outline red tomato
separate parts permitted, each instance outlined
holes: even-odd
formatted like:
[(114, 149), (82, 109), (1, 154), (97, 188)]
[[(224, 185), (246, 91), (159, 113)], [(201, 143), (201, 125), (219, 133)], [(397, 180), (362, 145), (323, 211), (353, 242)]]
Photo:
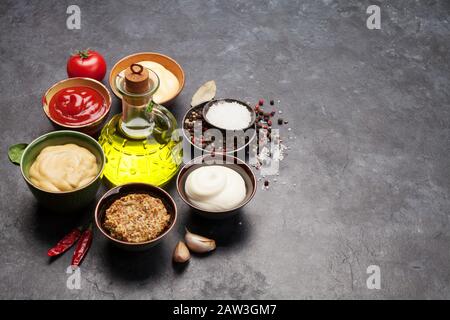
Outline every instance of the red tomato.
[(98, 52), (91, 50), (78, 51), (78, 52), (70, 57), (67, 63), (67, 72), (69, 77), (85, 77), (92, 78), (101, 82), (106, 73), (106, 63), (104, 59)]

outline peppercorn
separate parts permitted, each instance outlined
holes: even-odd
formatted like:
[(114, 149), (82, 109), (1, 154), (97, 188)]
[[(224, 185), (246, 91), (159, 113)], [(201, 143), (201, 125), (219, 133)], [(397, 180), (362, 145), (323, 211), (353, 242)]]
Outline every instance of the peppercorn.
[(260, 116), (263, 116), (264, 115), (264, 111), (262, 110), (260, 110), (259, 113)]
[(288, 123), (287, 119), (285, 122), (284, 120), (284, 124), (288, 124)]
[(273, 117), (274, 116), (276, 112), (274, 111), (276, 110), (271, 110), (273, 111), (269, 114)]
[(270, 105), (274, 105), (274, 100), (270, 100)]
[(280, 118), (278, 120), (278, 125), (282, 125), (283, 124), (283, 120), (284, 119)]
[(267, 180), (264, 181), (264, 186), (267, 187), (269, 186), (269, 181)]
[(263, 98), (262, 100), (261, 98), (258, 103), (260, 106), (263, 106), (264, 102)]
[(268, 120), (267, 123), (269, 126), (272, 126), (272, 121), (270, 120)]

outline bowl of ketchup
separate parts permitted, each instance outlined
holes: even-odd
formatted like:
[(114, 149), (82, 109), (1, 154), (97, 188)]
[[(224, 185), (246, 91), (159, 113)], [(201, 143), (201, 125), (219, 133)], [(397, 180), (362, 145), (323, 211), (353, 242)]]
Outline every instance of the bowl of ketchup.
[(111, 107), (111, 96), (107, 88), (101, 83), (93, 79), (87, 78), (74, 77), (60, 81), (48, 89), (44, 95), (42, 101), (45, 114), (57, 129), (67, 129), (79, 131), (94, 136), (100, 131), (106, 119)]

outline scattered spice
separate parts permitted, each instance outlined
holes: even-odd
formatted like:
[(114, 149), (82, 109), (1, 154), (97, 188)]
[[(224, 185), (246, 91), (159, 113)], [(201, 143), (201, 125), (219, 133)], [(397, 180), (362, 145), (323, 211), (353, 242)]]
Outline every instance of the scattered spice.
[(80, 237), (82, 233), (82, 229), (83, 228), (79, 227), (74, 229), (60, 240), (55, 246), (48, 250), (47, 255), (50, 257), (56, 256), (61, 254), (65, 252), (76, 243), (76, 242)]
[(74, 266), (79, 266), (86, 255), (91, 245), (93, 237), (92, 226), (92, 222), (87, 229), (83, 232), (78, 243), (73, 255), (71, 265)]
[[(272, 132), (273, 118), (277, 113), (277, 112), (274, 108), (271, 112), (266, 112), (261, 108), (259, 108), (259, 115), (257, 119), (257, 128), (266, 130), (258, 130), (258, 143), (254, 151), (257, 154), (254, 166), (258, 171), (264, 167), (270, 167), (271, 161), (282, 161), (285, 156), (285, 152), (288, 148), (283, 144), (278, 132)], [(267, 190), (269, 181), (264, 181), (263, 185), (263, 189)], [(282, 125), (285, 121), (281, 118), (277, 118), (278, 125)], [(283, 114), (282, 110), (277, 110), (279, 115)], [(275, 142), (271, 145), (269, 145), (270, 142)]]

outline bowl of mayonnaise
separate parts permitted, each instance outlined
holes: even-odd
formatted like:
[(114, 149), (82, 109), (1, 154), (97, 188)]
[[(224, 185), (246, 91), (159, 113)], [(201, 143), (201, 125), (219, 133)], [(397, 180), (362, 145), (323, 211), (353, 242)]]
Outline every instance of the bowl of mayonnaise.
[(192, 208), (195, 213), (207, 218), (218, 219), (232, 216), (242, 211), (241, 209), (251, 201), (255, 194), (257, 187), (256, 178), (250, 167), (243, 161), (236, 157), (228, 155), (215, 153), (217, 154), (208, 154), (195, 158), (187, 163), (180, 171), (177, 178), (177, 190), (182, 200)]
[(62, 130), (48, 133), (41, 136), (30, 143), (23, 152), (20, 163), (21, 172), (30, 190), (39, 203), (51, 211), (63, 213), (76, 211), (86, 206), (94, 200), (101, 183), (101, 177), (105, 161), (104, 151), (95, 139), (83, 133), (69, 130)]

